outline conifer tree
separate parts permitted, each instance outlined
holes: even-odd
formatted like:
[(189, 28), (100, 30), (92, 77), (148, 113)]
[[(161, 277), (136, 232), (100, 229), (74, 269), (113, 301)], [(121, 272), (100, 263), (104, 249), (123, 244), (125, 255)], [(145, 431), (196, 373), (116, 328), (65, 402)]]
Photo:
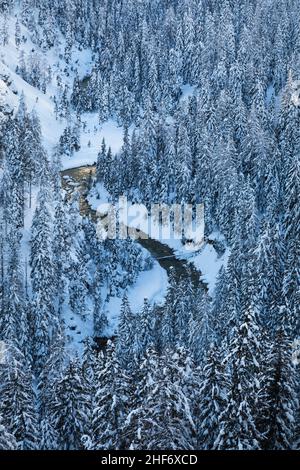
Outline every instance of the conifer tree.
[(70, 361), (64, 372), (64, 376), (56, 383), (56, 400), (53, 407), (53, 415), (55, 426), (59, 433), (59, 439), (60, 445), (63, 450), (72, 450), (83, 448), (82, 437), (90, 432), (91, 418), (91, 398), (89, 395), (89, 389), (86, 385), (83, 377), (81, 368), (78, 359)]
[(143, 327), (137, 324), (137, 318), (133, 313), (130, 306), (127, 295), (125, 295), (122, 302), (120, 313), (118, 332), (118, 337), (116, 349), (117, 356), (121, 366), (125, 368), (130, 368), (134, 363), (135, 359), (137, 356), (136, 344), (136, 340), (137, 328), (141, 329)]
[(112, 342), (107, 344), (106, 357), (99, 358), (99, 362), (96, 368), (96, 392), (92, 417), (92, 449), (98, 450), (123, 449), (121, 431), (125, 417), (127, 400), (126, 393), (126, 375), (122, 370), (115, 354), (115, 348)]
[(199, 408), (197, 415), (198, 429), (198, 447), (203, 450), (210, 450), (214, 448), (215, 441), (217, 437), (219, 428), (219, 420), (227, 406), (228, 377), (226, 373), (225, 366), (222, 362), (222, 349), (212, 342), (207, 354), (203, 371), (203, 376), (200, 383), (199, 394), (199, 400), (198, 404)]
[(258, 427), (257, 418), (257, 398), (261, 388), (260, 379), (261, 349), (261, 336), (259, 327), (256, 321), (254, 312), (250, 309), (244, 314), (235, 328), (233, 336), (229, 344), (228, 363), (230, 374), (229, 380), (230, 382), (227, 401), (227, 406), (221, 415), (219, 421), (219, 431), (213, 448), (226, 450), (235, 449), (241, 450), (260, 449), (262, 437)]
[(4, 367), (1, 367), (1, 390), (0, 411), (3, 418), (3, 423), (6, 427), (7, 431), (11, 433), (16, 439), (19, 450), (37, 450), (39, 445), (39, 428), (36, 398), (33, 387), (33, 379), (30, 367), (21, 351), (15, 346), (8, 342), (7, 347), (6, 359)]

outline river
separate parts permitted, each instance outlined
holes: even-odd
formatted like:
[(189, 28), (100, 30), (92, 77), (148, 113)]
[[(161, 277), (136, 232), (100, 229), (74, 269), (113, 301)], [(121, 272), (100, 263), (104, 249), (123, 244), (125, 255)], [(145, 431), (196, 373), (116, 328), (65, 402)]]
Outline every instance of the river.
[[(167, 245), (157, 240), (149, 238), (142, 237), (137, 239), (137, 242), (149, 252), (153, 258), (157, 260), (162, 268), (166, 270), (168, 274), (172, 271), (177, 279), (184, 278), (189, 278), (193, 284), (195, 288), (200, 288), (208, 291), (206, 284), (201, 280), (201, 272), (195, 268), (193, 264), (185, 260), (176, 257), (174, 250)], [(94, 164), (93, 166), (84, 166), (62, 171), (62, 183), (63, 187), (70, 195), (76, 188), (80, 193), (80, 211), (82, 216), (89, 217), (96, 222), (97, 220), (97, 212), (91, 208), (87, 199), (88, 192), (91, 187), (96, 168)]]

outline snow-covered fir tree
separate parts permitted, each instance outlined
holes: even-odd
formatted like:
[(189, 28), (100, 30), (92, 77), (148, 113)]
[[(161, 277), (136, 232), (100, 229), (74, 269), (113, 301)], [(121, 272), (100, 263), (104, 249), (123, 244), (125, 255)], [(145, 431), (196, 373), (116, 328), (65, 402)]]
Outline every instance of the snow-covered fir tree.
[[(1, 0), (0, 5), (0, 450), (154, 449), (283, 450), (299, 448), (300, 410), (299, 399), (300, 255), (300, 173), (299, 4), (298, 0), (225, 1), (193, 0), (114, 0), (98, 2), (91, 0)], [(124, 195), (131, 204), (143, 203), (149, 210), (154, 203), (169, 204), (204, 203), (205, 245), (195, 254), (184, 250), (188, 236), (179, 241), (112, 238), (100, 239), (97, 221), (105, 221), (105, 210), (95, 211), (97, 203), (117, 202)], [(117, 236), (126, 228), (116, 223)]]

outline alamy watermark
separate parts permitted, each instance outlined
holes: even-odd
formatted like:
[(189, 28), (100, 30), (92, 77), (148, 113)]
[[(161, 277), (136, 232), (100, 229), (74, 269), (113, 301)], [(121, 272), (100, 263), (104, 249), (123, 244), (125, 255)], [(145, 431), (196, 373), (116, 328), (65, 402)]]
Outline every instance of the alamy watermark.
[(181, 240), (185, 248), (190, 251), (197, 251), (203, 246), (205, 225), (204, 220), (204, 204), (174, 204), (170, 205), (164, 204), (152, 204), (150, 210), (143, 204), (134, 204), (129, 202), (125, 196), (121, 196), (117, 204), (105, 203), (98, 206), (97, 211), (98, 216), (97, 231), (97, 237), (101, 240), (127, 239), (129, 238), (133, 240), (152, 238), (163, 242), (169, 240)]

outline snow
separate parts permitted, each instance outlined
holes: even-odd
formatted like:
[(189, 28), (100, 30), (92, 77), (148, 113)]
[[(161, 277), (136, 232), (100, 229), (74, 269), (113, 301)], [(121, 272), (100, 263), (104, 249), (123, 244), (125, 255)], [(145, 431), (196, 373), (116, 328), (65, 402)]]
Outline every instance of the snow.
[[(0, 53), (0, 78), (2, 73), (8, 74), (11, 78), (13, 83), (13, 88), (18, 93), (17, 97), (12, 93), (2, 80), (0, 80), (0, 110), (2, 102), (11, 107), (17, 109), (19, 97), (24, 92), (27, 107), (29, 111), (35, 110), (40, 119), (43, 141), (46, 149), (50, 156), (66, 126), (66, 119), (55, 119), (53, 96), (57, 95), (56, 76), (59, 75), (64, 85), (67, 84), (71, 90), (75, 72), (69, 69), (64, 61), (60, 59), (64, 46), (64, 39), (59, 37), (60, 45), (48, 51), (46, 56), (31, 40), (29, 33), (22, 24), (21, 28), (22, 34), (28, 40), (17, 49), (14, 41), (15, 19), (9, 18), (9, 44)], [(81, 133), (81, 149), (71, 157), (65, 156), (62, 162), (64, 169), (95, 163), (101, 146), (102, 139), (105, 138), (107, 145), (111, 147), (114, 153), (119, 151), (123, 143), (123, 129), (113, 120), (109, 120), (100, 126), (97, 113), (86, 113), (81, 116), (84, 127)], [(31, 50), (37, 51), (46, 64), (51, 66), (53, 73), (52, 83), (48, 85), (46, 95), (23, 80), (15, 71), (18, 64), (21, 49), (27, 57)], [(92, 65), (92, 55), (90, 50), (79, 50), (73, 47), (72, 56), (72, 62), (76, 68), (80, 79), (90, 74)]]
[(2, 68), (0, 63), (0, 124), (5, 121), (7, 116), (13, 114), (13, 112), (18, 101), (17, 98), (1, 77), (2, 77), (3, 68)]
[(292, 348), (293, 351), (292, 356), (292, 361), (295, 366), (298, 366), (300, 363), (300, 337), (298, 337), (293, 341)]
[(98, 120), (98, 114), (94, 113), (87, 113), (82, 115), (82, 122), (85, 123), (85, 129), (81, 136), (81, 149), (69, 157), (65, 156), (62, 163), (64, 169), (74, 168), (85, 165), (91, 165), (96, 163), (98, 154), (100, 149), (103, 138), (105, 139), (107, 147), (111, 147), (113, 153), (117, 153), (121, 148), (123, 144), (123, 128), (118, 126), (118, 125), (115, 121), (111, 119), (104, 123), (100, 127)]
[[(161, 267), (157, 261), (154, 261), (154, 267), (150, 270), (141, 272), (135, 284), (127, 290), (128, 298), (133, 312), (138, 313), (141, 309), (143, 305), (144, 299), (147, 299), (151, 305), (163, 305), (168, 286), (168, 279), (167, 272)], [(108, 336), (112, 335), (115, 333), (118, 323), (119, 315), (122, 299), (118, 297), (111, 297), (105, 308), (109, 322), (109, 325), (104, 334)]]
[[(230, 251), (227, 247), (223, 256), (219, 256), (214, 247), (210, 243), (205, 243), (199, 251), (195, 252), (187, 250), (180, 240), (174, 240), (170, 239), (163, 242), (173, 249), (177, 258), (185, 260), (194, 265), (201, 273), (201, 278), (208, 288), (208, 292), (211, 297), (214, 295), (214, 290), (216, 285), (217, 277), (222, 266), (226, 267), (229, 257)], [(207, 239), (212, 240), (215, 234), (211, 234)]]
[(182, 99), (180, 100), (186, 100), (193, 96), (195, 90), (195, 86), (193, 86), (189, 84), (186, 84), (181, 86), (181, 92), (182, 94), (180, 98)]
[(270, 105), (271, 101), (273, 97), (274, 95), (275, 97), (275, 90), (273, 85), (272, 84), (268, 86), (266, 93), (266, 104), (269, 105)]
[[(151, 305), (162, 305), (166, 296), (168, 285), (168, 277), (166, 271), (155, 261), (152, 269), (148, 271), (144, 271), (139, 274), (135, 283), (126, 290), (133, 313), (138, 313), (143, 305), (144, 300), (146, 297)], [(88, 297), (84, 319), (78, 315), (73, 313), (68, 303), (67, 298), (63, 306), (63, 315), (68, 343), (68, 350), (71, 355), (77, 354), (82, 355), (84, 348), (84, 342), (86, 338), (93, 336), (94, 327), (93, 322), (93, 305), (91, 299)], [(110, 297), (104, 304), (103, 308), (107, 316), (108, 321), (108, 325), (102, 335), (108, 337), (113, 336), (117, 330), (120, 310), (123, 296)], [(103, 287), (101, 293), (103, 299), (107, 294), (107, 288)]]
[(217, 276), (222, 266), (227, 265), (229, 254), (229, 250), (227, 249), (222, 257), (219, 257), (216, 251), (212, 245), (206, 244), (199, 254), (194, 258), (193, 257), (192, 262), (195, 266), (195, 267), (201, 271), (203, 280), (208, 286), (210, 295), (214, 295), (213, 294), (216, 284)]
[[(49, 87), (48, 94), (44, 94), (24, 81), (20, 76), (15, 73), (18, 62), (20, 52), (16, 47), (14, 41), (14, 29), (15, 21), (10, 18), (9, 25), (9, 44), (2, 50), (0, 58), (1, 70), (9, 74), (13, 81), (13, 84), (19, 96), (24, 92), (27, 107), (29, 111), (35, 109), (40, 119), (43, 138), (43, 142), (47, 151), (51, 152), (64, 128), (63, 123), (57, 122), (54, 115), (54, 106), (50, 97), (51, 87)], [(27, 42), (21, 45), (20, 50), (24, 50), (26, 55), (33, 49), (39, 49), (30, 41), (30, 36), (22, 25), (22, 34), (27, 38)], [(55, 62), (53, 51), (47, 59), (51, 64)], [(16, 110), (18, 103), (18, 98), (13, 102)], [(40, 51), (41, 58), (44, 55)]]
[(81, 356), (84, 351), (84, 342), (86, 338), (93, 336), (93, 328), (94, 330), (92, 314), (93, 310), (93, 306), (90, 298), (87, 299), (86, 315), (85, 319), (84, 319), (78, 315), (74, 314), (70, 308), (69, 304), (66, 301), (63, 306), (63, 318), (65, 325), (65, 329), (68, 342), (68, 350), (69, 354), (73, 355), (77, 354)]
[[(9, 113), (11, 113), (16, 105), (17, 101), (16, 97), (3, 80), (0, 77), (0, 110)], [(0, 69), (0, 73), (1, 75), (1, 71)]]

